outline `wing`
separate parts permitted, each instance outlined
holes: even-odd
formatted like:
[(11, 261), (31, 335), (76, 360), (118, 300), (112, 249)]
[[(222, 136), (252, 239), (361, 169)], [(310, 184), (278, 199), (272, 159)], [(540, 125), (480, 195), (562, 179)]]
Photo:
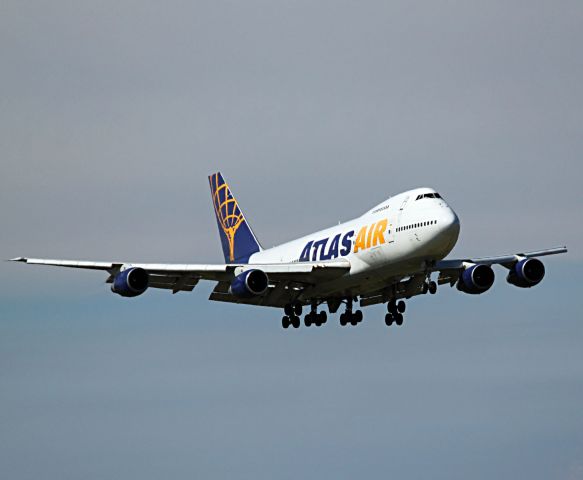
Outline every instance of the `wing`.
[(386, 302), (390, 299), (410, 298), (427, 292), (427, 275), (433, 272), (439, 272), (438, 283), (454, 285), (458, 280), (463, 270), (470, 266), (478, 264), (492, 265), (498, 264), (510, 269), (519, 261), (528, 258), (559, 254), (568, 252), (566, 247), (558, 247), (550, 249), (507, 255), (479, 258), (451, 259), (439, 261), (434, 265), (429, 267), (426, 271), (403, 277), (396, 277), (386, 281), (387, 287), (360, 297), (360, 306), (366, 306)]
[[(272, 306), (282, 306), (296, 296), (296, 292), (308, 286), (340, 277), (350, 270), (350, 263), (346, 260), (330, 262), (313, 262), (266, 264), (159, 264), (116, 262), (103, 262), (45, 259), (18, 257), (10, 260), (35, 265), (43, 265), (106, 271), (110, 274), (106, 281), (109, 284), (122, 269), (133, 267), (145, 269), (149, 275), (149, 286), (154, 288), (169, 289), (176, 293), (180, 291), (192, 291), (201, 279), (219, 282), (211, 295), (211, 300)], [(234, 277), (249, 269), (260, 269), (269, 277), (269, 288), (267, 293), (254, 299), (239, 299), (228, 293), (228, 288)]]
[(437, 262), (429, 271), (431, 272), (440, 271), (438, 282), (440, 284), (449, 283), (453, 284), (459, 277), (459, 273), (467, 267), (476, 264), (495, 265), (495, 264), (510, 268), (517, 262), (524, 259), (566, 253), (567, 247), (557, 247), (549, 249), (506, 255), (490, 257), (458, 259), (450, 259)]

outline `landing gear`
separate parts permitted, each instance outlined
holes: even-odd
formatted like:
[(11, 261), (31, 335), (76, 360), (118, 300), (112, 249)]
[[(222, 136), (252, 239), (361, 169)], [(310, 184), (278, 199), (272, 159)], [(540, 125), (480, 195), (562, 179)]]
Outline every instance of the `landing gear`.
[(347, 303), (346, 311), (340, 315), (340, 325), (343, 326), (350, 324), (353, 326), (355, 326), (360, 323), (363, 319), (363, 314), (361, 310), (352, 311), (352, 305), (353, 299), (349, 298), (346, 303)]
[(406, 310), (406, 306), (405, 302), (401, 300), (397, 302), (393, 299), (388, 302), (387, 307), (388, 312), (385, 316), (385, 325), (390, 326), (395, 322), (399, 327), (403, 322), (403, 314)]
[(435, 294), (437, 291), (437, 286), (436, 282), (432, 281), (431, 281), (424, 283), (422, 289), (422, 293), (425, 294), (429, 292), (431, 294)]
[(301, 316), (302, 312), (302, 306), (303, 305), (298, 302), (297, 302), (293, 304), (286, 304), (284, 307), (284, 311), (285, 315), (290, 317), (295, 316)]
[(285, 330), (291, 326), (298, 329), (301, 323), (300, 316), (302, 312), (302, 305), (298, 302), (292, 304), (286, 304), (284, 307), (284, 312), (285, 314), (282, 319), (282, 326)]
[(318, 313), (313, 309), (311, 312), (306, 315), (304, 319), (304, 323), (306, 327), (310, 327), (312, 325), (319, 327), (327, 322), (327, 315), (325, 311), (321, 311)]
[[(290, 327), (299, 328), (301, 324), (302, 304), (298, 302), (291, 304), (286, 304), (284, 307), (284, 311), (285, 315), (282, 319), (282, 326), (285, 330)], [(318, 302), (313, 302), (309, 313), (304, 316), (304, 325), (307, 327), (314, 325), (319, 327), (327, 322), (327, 315), (325, 311), (317, 312)]]
[(404, 318), (402, 314), (397, 312), (398, 313), (387, 313), (385, 316), (385, 324), (388, 326), (392, 326), (393, 323), (396, 323), (396, 325), (400, 326), (403, 324), (403, 320)]
[(300, 318), (294, 315), (290, 316), (286, 315), (282, 317), (282, 326), (285, 330), (291, 326), (295, 328), (299, 328), (300, 324)]

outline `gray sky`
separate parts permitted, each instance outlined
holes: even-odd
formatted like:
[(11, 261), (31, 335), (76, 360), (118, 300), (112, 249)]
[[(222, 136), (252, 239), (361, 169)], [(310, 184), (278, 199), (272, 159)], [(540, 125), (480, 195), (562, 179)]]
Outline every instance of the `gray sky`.
[(285, 332), (279, 326), (280, 312), (207, 303), (210, 285), (200, 285), (192, 296), (152, 292), (130, 301), (109, 294), (100, 274), (2, 264), (0, 272), (0, 477), (12, 478), (264, 478), (385, 476), (455, 478), (583, 478), (583, 333), (578, 273), (583, 265), (580, 180), (583, 145), (583, 7), (581, 2), (185, 2), (105, 1), (94, 4), (6, 0), (0, 7), (0, 243), (3, 258), (20, 255), (70, 258), (208, 262), (223, 260), (205, 176), (219, 169), (225, 174), (263, 245), (270, 246), (357, 215), (391, 195), (416, 186), (434, 186), (462, 218), (462, 234), (453, 255), (489, 255), (568, 244), (569, 255), (546, 261), (548, 276), (537, 289), (523, 291), (505, 284), (501, 270), (493, 290), (476, 298), (443, 288), (436, 297), (411, 300), (405, 326), (388, 331), (382, 323), (382, 307), (367, 309), (360, 328), (340, 329), (334, 317), (325, 328)]

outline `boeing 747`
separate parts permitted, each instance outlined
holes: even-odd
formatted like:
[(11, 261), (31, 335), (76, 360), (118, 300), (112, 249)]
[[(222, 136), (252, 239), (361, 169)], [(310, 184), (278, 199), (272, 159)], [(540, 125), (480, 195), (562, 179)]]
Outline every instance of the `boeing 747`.
[(363, 319), (362, 310), (354, 308), (387, 303), (386, 326), (401, 325), (406, 308), (405, 300), (421, 294), (436, 294), (439, 285), (449, 285), (466, 294), (482, 294), (492, 287), (495, 277), (492, 265), (499, 265), (507, 271), (506, 282), (520, 288), (530, 288), (540, 283), (546, 272), (540, 257), (568, 252), (565, 247), (491, 257), (450, 259), (446, 258), (456, 244), (460, 231), (459, 217), (438, 192), (431, 188), (418, 188), (393, 196), (357, 218), (269, 249), (262, 248), (232, 192), (219, 172), (208, 177), (225, 260), (225, 264), (158, 264), (41, 259), (20, 257), (11, 260), (29, 264), (100, 270), (107, 272), (111, 291), (123, 297), (135, 297), (143, 294), (149, 288), (169, 289), (174, 293), (193, 290), (201, 279), (217, 282), (210, 296), (210, 300), (279, 308), (283, 310), (282, 326), (299, 328), (305, 307), (304, 326), (321, 326), (327, 322), (327, 314), (323, 306), (333, 315), (344, 305), (340, 318), (340, 325), (358, 325)]

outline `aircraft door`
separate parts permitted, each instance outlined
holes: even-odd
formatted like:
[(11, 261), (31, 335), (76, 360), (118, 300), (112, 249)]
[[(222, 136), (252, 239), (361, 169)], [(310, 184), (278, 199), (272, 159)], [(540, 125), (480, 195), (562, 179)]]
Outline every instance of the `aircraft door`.
[(402, 220), (403, 212), (406, 207), (407, 203), (409, 199), (409, 196), (407, 196), (403, 201), (399, 209), (398, 214), (397, 222), (395, 226), (395, 227), (399, 227), (402, 226)]

